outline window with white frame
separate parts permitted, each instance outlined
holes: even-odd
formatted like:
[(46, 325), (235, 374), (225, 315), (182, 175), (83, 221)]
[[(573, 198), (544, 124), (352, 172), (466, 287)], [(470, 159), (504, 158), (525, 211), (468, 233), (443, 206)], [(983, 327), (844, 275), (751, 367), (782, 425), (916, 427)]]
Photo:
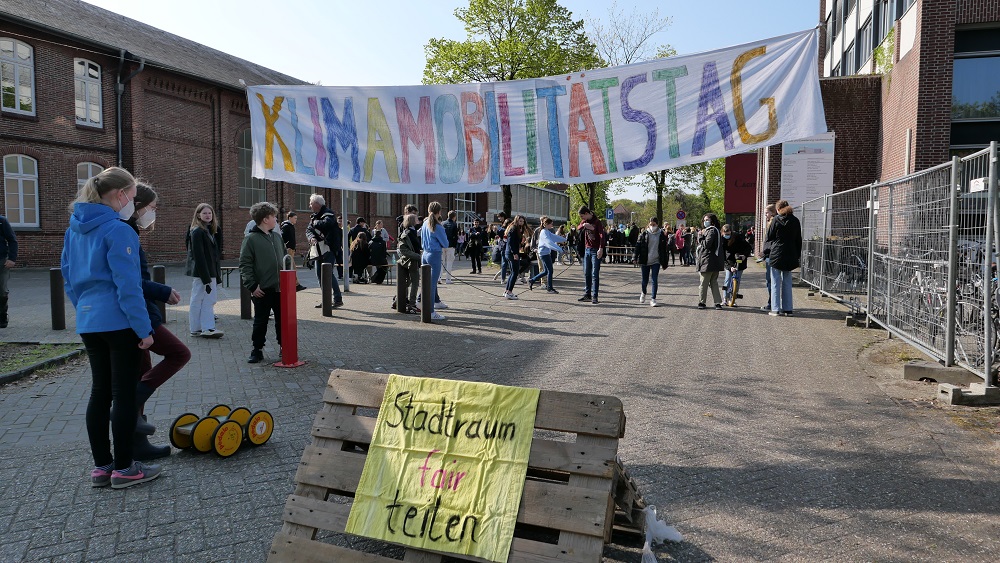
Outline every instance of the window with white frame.
[(345, 214), (358, 214), (358, 198), (357, 191), (351, 190), (345, 190), (344, 195), (346, 203), (346, 207), (344, 211)]
[(79, 189), (83, 187), (89, 179), (95, 176), (104, 170), (102, 166), (98, 164), (90, 162), (82, 162), (77, 164), (77, 188)]
[(251, 131), (248, 127), (241, 135), (237, 143), (238, 163), (237, 177), (238, 187), (238, 203), (240, 207), (248, 208), (257, 203), (266, 200), (266, 185), (264, 180), (252, 177), (252, 164), (253, 160)]
[(311, 211), (309, 203), (310, 197), (314, 192), (314, 188), (311, 186), (292, 184), (295, 201), (295, 211)]
[(76, 122), (83, 125), (102, 127), (102, 106), (101, 69), (99, 65), (86, 59), (74, 59), (75, 110)]
[(391, 194), (385, 193), (376, 193), (376, 214), (380, 217), (388, 217), (392, 215), (391, 204)]
[(37, 161), (31, 157), (16, 154), (4, 156), (4, 187), (6, 208), (5, 213), (10, 224), (15, 227), (36, 227), (40, 226), (38, 211), (38, 182)]
[(10, 112), (31, 115), (35, 115), (34, 78), (34, 71), (33, 48), (23, 42), (9, 38), (0, 38), (0, 110)]
[(406, 201), (407, 204), (411, 204), (415, 206), (418, 206), (418, 201), (419, 195), (417, 194), (407, 194)]

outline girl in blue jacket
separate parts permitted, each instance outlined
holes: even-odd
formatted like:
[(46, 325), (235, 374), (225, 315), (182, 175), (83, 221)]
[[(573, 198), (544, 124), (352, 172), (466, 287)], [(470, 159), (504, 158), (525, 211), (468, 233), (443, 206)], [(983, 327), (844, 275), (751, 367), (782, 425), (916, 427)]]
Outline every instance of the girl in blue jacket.
[[(124, 221), (132, 217), (135, 207), (136, 181), (127, 171), (113, 166), (92, 178), (79, 190), (65, 236), (61, 262), (65, 290), (76, 310), (76, 326), (85, 346), (90, 362), (93, 381), (86, 416), (88, 435), (95, 463), (90, 482), (96, 487), (124, 488), (154, 479), (160, 475), (160, 466), (133, 461), (133, 433), (136, 421), (136, 386), (138, 382), (141, 353), (153, 344), (153, 332), (143, 295), (138, 236)], [(114, 445), (113, 453), (108, 434), (110, 424)]]
[(437, 287), (442, 267), (442, 257), (443, 249), (448, 247), (449, 243), (444, 228), (441, 224), (441, 204), (435, 201), (430, 203), (428, 207), (428, 216), (423, 223), (420, 233), (423, 252), (421, 258), (421, 263), (431, 265), (432, 276), (431, 283), (435, 295), (434, 304), (424, 304), (431, 307), (431, 319), (436, 320), (445, 320), (444, 316), (438, 313), (434, 309), (447, 309), (446, 305), (440, 301), (437, 295)]

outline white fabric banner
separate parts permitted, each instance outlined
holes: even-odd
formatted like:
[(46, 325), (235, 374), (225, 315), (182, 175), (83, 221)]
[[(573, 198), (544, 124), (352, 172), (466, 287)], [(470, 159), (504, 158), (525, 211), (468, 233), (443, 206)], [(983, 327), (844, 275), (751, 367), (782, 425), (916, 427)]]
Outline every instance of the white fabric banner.
[(501, 184), (552, 181), (572, 184), (613, 179), (705, 161), (827, 131), (818, 78), (818, 29), (709, 52), (545, 78), (494, 83), (384, 87), (252, 86), (247, 89), (251, 118), (255, 177), (301, 184), (371, 192), (432, 193), (499, 191)]

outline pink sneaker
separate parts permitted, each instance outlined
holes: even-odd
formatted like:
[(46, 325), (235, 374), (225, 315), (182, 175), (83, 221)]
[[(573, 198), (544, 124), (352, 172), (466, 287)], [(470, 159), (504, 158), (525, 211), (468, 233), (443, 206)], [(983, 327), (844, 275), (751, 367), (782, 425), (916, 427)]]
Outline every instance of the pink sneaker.
[(135, 460), (128, 469), (113, 471), (110, 478), (111, 488), (116, 489), (128, 487), (156, 479), (161, 474), (161, 466), (154, 464), (146, 464)]
[(91, 473), (91, 481), (92, 487), (104, 487), (110, 485), (112, 472), (110, 469), (104, 469), (96, 466)]

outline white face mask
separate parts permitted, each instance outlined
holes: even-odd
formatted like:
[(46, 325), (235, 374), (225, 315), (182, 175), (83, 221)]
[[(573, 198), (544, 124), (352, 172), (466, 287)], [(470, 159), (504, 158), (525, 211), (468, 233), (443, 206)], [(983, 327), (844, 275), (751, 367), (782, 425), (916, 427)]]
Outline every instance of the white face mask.
[(135, 205), (133, 200), (128, 199), (128, 195), (125, 195), (127, 202), (118, 212), (120, 218), (126, 221), (130, 219), (135, 212)]
[(146, 213), (139, 217), (137, 219), (136, 223), (139, 228), (146, 229), (155, 221), (155, 217), (156, 213), (154, 209), (149, 209)]

